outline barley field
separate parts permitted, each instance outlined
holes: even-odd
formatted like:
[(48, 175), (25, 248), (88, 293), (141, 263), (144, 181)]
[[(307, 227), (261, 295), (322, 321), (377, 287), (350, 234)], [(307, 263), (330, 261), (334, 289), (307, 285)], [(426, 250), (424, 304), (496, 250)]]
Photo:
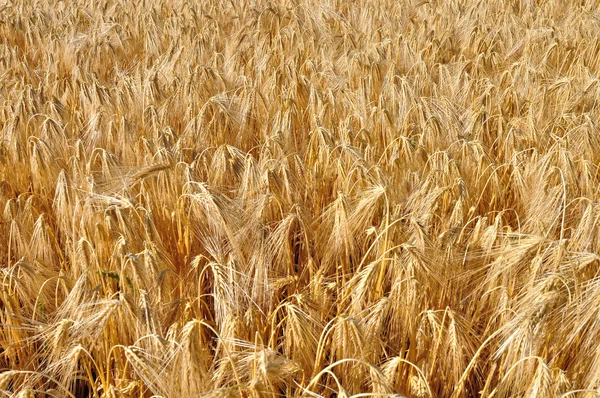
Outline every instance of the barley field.
[(600, 390), (600, 1), (461, 0), (230, 0), (7, 0), (0, 7), (0, 396), (33, 397), (466, 397), (599, 397)]

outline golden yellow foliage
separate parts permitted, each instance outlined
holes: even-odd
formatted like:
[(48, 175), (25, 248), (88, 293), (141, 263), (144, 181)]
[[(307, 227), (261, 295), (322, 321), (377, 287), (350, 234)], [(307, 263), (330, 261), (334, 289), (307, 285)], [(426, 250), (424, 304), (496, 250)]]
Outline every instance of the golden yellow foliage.
[(0, 11), (0, 394), (22, 397), (433, 397), (579, 397), (600, 395), (600, 5), (597, 1), (348, 0), (157, 0), (4, 0)]

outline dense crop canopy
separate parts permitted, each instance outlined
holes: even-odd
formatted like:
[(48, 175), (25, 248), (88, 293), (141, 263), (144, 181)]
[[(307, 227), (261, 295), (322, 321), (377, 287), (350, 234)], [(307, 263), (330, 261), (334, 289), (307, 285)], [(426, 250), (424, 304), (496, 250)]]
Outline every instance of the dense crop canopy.
[(0, 7), (0, 358), (0, 393), (25, 397), (350, 397), (529, 397), (590, 396), (600, 389), (600, 83), (600, 16), (597, 2), (582, 0), (531, 1), (412, 0), (200, 0), (7, 0)]

